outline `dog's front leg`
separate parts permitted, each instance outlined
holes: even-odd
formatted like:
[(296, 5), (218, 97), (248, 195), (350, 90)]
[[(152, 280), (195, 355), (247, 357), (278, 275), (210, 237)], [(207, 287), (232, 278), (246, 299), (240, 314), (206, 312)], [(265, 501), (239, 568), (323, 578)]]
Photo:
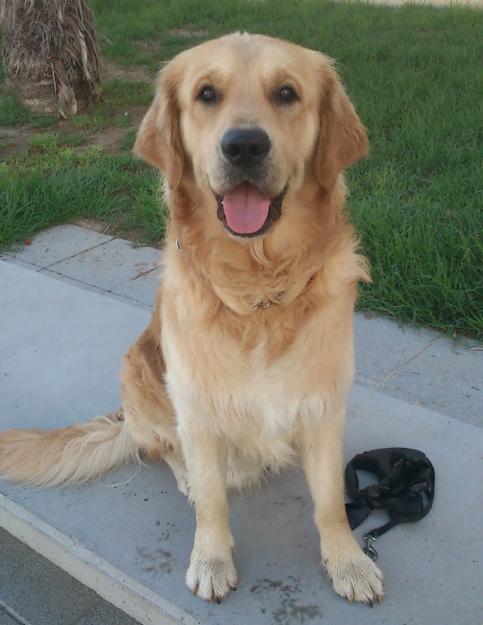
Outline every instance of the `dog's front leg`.
[(315, 522), (319, 530), (323, 560), (336, 592), (350, 601), (356, 600), (372, 605), (374, 601), (381, 601), (383, 595), (382, 574), (372, 560), (365, 555), (355, 539), (349, 526), (345, 511), (343, 473), (343, 436), (345, 409), (340, 408), (314, 421), (304, 420), (301, 429), (299, 443), (301, 457), (314, 503)]
[(190, 496), (195, 506), (196, 518), (196, 529), (193, 548), (186, 578), (187, 585), (193, 593), (204, 599), (219, 602), (237, 584), (237, 574), (233, 561), (232, 552), (234, 544), (229, 525), (229, 509), (226, 488), (226, 443), (207, 429), (200, 419), (190, 419), (180, 427), (179, 432), (188, 473)]

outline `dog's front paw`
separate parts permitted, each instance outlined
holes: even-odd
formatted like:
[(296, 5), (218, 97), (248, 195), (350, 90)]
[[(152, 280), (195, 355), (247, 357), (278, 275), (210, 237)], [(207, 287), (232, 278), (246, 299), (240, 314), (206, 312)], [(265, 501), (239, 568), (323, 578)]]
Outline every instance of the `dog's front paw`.
[(335, 592), (350, 601), (358, 601), (366, 604), (372, 606), (374, 602), (381, 602), (383, 598), (383, 577), (381, 572), (371, 559), (361, 552), (357, 557), (336, 559), (325, 563), (327, 570), (332, 581)]
[(219, 603), (227, 595), (229, 591), (236, 588), (237, 580), (237, 573), (233, 561), (231, 557), (226, 559), (216, 559), (204, 560), (191, 557), (193, 558), (186, 574), (186, 583), (193, 593), (201, 598)]

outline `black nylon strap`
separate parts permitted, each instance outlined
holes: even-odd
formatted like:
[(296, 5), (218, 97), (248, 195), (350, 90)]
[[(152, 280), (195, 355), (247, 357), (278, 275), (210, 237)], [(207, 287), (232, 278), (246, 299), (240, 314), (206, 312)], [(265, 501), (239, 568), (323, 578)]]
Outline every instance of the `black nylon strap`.
[[(345, 476), (347, 494), (353, 501), (346, 505), (346, 511), (351, 529), (355, 528), (363, 522), (375, 508), (387, 510), (390, 521), (382, 526), (369, 531), (364, 539), (372, 541), (399, 523), (416, 521), (424, 517), (431, 510), (435, 488), (435, 476), (434, 467), (426, 456), (421, 451), (405, 448), (384, 448), (365, 452), (357, 455), (346, 465)], [(378, 484), (359, 489), (358, 469), (375, 474), (379, 480)], [(377, 558), (377, 553), (370, 544), (369, 549)]]

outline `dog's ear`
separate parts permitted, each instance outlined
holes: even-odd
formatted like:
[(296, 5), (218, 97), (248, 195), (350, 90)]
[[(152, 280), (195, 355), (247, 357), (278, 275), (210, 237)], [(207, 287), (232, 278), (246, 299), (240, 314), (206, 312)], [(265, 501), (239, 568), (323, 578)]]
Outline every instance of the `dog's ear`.
[(180, 115), (177, 97), (177, 79), (172, 67), (168, 64), (160, 73), (157, 84), (156, 94), (150, 108), (145, 115), (138, 131), (133, 149), (134, 153), (165, 173), (168, 186), (174, 189), (178, 187), (182, 179), (185, 157), (180, 134)]
[(366, 130), (361, 122), (336, 73), (333, 69), (325, 66), (321, 78), (323, 82), (320, 113), (321, 117), (320, 126), (320, 134), (316, 149), (314, 165), (316, 177), (323, 188), (331, 190), (337, 179), (338, 175), (341, 171), (367, 154), (369, 148)]

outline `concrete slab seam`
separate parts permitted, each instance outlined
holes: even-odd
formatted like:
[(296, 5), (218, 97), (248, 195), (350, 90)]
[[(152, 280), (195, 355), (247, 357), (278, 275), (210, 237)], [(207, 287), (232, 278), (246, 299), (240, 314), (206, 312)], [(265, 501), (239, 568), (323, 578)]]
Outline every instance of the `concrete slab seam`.
[[(96, 294), (108, 296), (112, 299), (119, 301), (140, 309), (150, 311), (152, 307), (126, 295), (121, 295), (111, 290), (107, 290), (100, 287), (66, 275), (48, 268), (39, 269), (37, 273), (65, 283), (70, 284), (81, 289), (89, 291)], [(15, 261), (5, 260), (3, 261), (12, 264), (16, 264)], [(112, 288), (118, 288), (117, 286)]]
[(109, 292), (104, 289), (81, 280), (66, 275), (62, 273), (49, 268), (42, 268), (38, 273), (48, 276), (61, 281), (66, 282), (87, 290), (94, 292), (104, 294)]
[(22, 259), (17, 258), (9, 253), (4, 254), (0, 255), (0, 260), (23, 267), (30, 268), (30, 267), (34, 270), (39, 271), (43, 269), (43, 267)]
[(19, 623), (19, 625), (34, 625), (29, 621), (28, 621), (22, 617), (12, 608), (8, 605), (0, 598), (0, 607), (6, 614)]
[(124, 284), (131, 281), (134, 281), (146, 275), (150, 274), (154, 272), (159, 271), (160, 267), (159, 265), (149, 270), (141, 272), (137, 275), (129, 280), (128, 280), (112, 288), (117, 288), (117, 286), (121, 286), (121, 284)]
[[(49, 269), (54, 266), (76, 257), (87, 252), (89, 252), (97, 248), (112, 242), (112, 241), (117, 240), (116, 237), (111, 237), (109, 240), (101, 242), (88, 248), (82, 250), (70, 256), (67, 256), (47, 266), (43, 267), (43, 269)], [(122, 240), (124, 239), (119, 239)]]
[(443, 336), (436, 336), (427, 343), (427, 344), (416, 352), (409, 358), (401, 364), (390, 371), (386, 374), (384, 376), (382, 379), (375, 383), (375, 390), (382, 390), (382, 387), (389, 381), (397, 377), (401, 373), (402, 373), (407, 366), (427, 350), (436, 342), (442, 340)]

